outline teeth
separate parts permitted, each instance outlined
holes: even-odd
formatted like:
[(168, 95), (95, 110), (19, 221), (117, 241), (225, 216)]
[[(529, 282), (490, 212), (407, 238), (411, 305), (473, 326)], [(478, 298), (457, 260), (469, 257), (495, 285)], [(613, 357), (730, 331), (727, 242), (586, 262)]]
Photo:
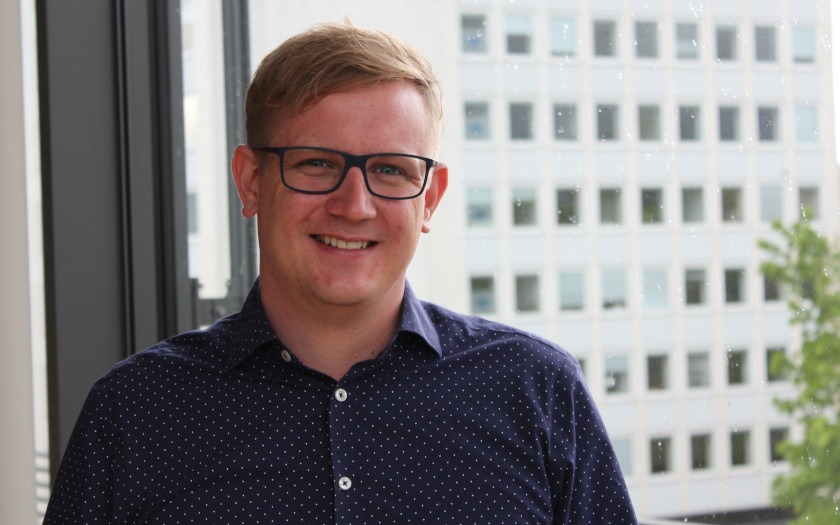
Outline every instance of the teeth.
[(322, 243), (341, 249), (356, 250), (367, 248), (371, 243), (367, 241), (354, 241), (348, 242), (332, 237), (321, 235), (319, 235), (314, 237)]

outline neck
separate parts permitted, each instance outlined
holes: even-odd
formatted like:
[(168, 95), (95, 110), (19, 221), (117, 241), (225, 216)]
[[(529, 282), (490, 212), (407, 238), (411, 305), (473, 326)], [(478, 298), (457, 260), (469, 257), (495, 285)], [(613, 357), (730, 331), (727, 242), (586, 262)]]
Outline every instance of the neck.
[(338, 382), (354, 364), (374, 358), (382, 352), (396, 333), (399, 320), (399, 314), (403, 294), (393, 297), (383, 297), (374, 304), (346, 305), (300, 302), (295, 302), (270, 284), (261, 282), (262, 302), (272, 328), (283, 342), (304, 365), (330, 376)]

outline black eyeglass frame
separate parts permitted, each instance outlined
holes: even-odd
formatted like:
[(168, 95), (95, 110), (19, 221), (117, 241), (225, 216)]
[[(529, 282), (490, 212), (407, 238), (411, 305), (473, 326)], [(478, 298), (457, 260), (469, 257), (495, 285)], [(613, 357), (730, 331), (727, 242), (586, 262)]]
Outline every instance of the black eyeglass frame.
[[(334, 192), (340, 187), (352, 166), (360, 169), (367, 189), (372, 195), (389, 200), (407, 200), (416, 198), (423, 194), (432, 168), (438, 164), (436, 160), (418, 155), (399, 153), (378, 153), (363, 155), (356, 155), (338, 150), (328, 148), (311, 146), (293, 146), (281, 147), (259, 146), (247, 146), (256, 152), (275, 153), (279, 158), (281, 180), (284, 186), (294, 191), (306, 194), (320, 195)], [(317, 150), (341, 155), (345, 161), (343, 170), (335, 185), (331, 188), (326, 190), (304, 190), (291, 186), (286, 182), (283, 166), (285, 152), (291, 150)], [(423, 182), (418, 191), (411, 196), (398, 197), (383, 195), (374, 191), (369, 182), (366, 167), (368, 159), (380, 156), (391, 156), (411, 158), (423, 161), (426, 165)]]

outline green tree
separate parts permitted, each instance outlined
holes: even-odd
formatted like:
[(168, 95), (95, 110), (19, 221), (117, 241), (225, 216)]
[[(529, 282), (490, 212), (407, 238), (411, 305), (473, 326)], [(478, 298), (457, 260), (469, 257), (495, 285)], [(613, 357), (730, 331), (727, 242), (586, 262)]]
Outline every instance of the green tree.
[(776, 504), (793, 509), (796, 515), (795, 525), (840, 523), (840, 370), (840, 250), (811, 226), (807, 218), (787, 228), (778, 223), (773, 228), (781, 236), (780, 243), (763, 240), (759, 244), (769, 257), (760, 268), (765, 277), (776, 281), (785, 291), (792, 323), (801, 328), (802, 348), (788, 356), (781, 355), (770, 364), (776, 373), (785, 373), (794, 383), (797, 393), (793, 399), (776, 400), (777, 406), (801, 424), (804, 438), (800, 441), (789, 440), (781, 445), (779, 452), (790, 465), (790, 472), (774, 480), (773, 495)]

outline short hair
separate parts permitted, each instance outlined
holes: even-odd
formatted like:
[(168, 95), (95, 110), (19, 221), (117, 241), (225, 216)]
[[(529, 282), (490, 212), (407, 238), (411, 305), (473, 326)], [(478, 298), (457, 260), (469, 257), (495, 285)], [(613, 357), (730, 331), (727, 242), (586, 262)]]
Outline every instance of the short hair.
[(436, 147), (442, 125), (442, 96), (440, 86), (427, 59), (411, 46), (382, 31), (358, 28), (345, 20), (345, 24), (324, 24), (313, 27), (288, 39), (264, 58), (256, 70), (246, 95), (245, 112), (246, 139), (249, 145), (262, 145), (268, 138), (268, 131), (284, 116), (300, 114), (329, 94), (348, 91), (368, 86), (384, 81), (408, 81), (415, 85), (425, 100), (432, 124), (431, 146)]

